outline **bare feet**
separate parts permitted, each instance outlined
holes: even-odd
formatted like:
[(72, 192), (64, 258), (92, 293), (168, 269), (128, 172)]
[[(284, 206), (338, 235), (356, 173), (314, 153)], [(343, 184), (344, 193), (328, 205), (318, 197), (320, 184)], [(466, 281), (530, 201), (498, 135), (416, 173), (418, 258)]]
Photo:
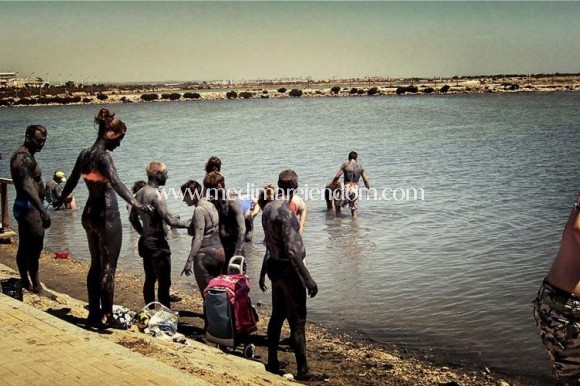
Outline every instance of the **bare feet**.
[(309, 371), (305, 373), (297, 373), (295, 377), (295, 380), (302, 381), (325, 381), (329, 380), (329, 378), (326, 374), (318, 373), (311, 371)]
[(266, 364), (265, 367), (266, 371), (276, 375), (280, 375), (280, 376), (284, 375), (284, 371), (282, 370), (289, 364), (286, 362), (280, 362), (276, 364)]
[(57, 296), (41, 287), (39, 288), (32, 288), (31, 292), (32, 292), (40, 296), (46, 297), (47, 298), (51, 300), (57, 300)]
[(183, 299), (179, 295), (175, 294), (170, 294), (170, 302), (181, 302)]

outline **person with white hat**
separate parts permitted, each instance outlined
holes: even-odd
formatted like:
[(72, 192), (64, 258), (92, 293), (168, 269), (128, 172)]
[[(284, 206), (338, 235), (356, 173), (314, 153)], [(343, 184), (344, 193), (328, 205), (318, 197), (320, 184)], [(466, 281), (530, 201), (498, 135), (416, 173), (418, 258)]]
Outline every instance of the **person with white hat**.
[[(59, 198), (62, 192), (62, 188), (61, 184), (66, 182), (66, 177), (64, 172), (60, 171), (55, 171), (51, 179), (48, 180), (45, 187), (45, 198), (49, 205), (53, 205)], [(64, 202), (64, 209), (77, 209), (76, 200), (74, 196), (71, 193)]]

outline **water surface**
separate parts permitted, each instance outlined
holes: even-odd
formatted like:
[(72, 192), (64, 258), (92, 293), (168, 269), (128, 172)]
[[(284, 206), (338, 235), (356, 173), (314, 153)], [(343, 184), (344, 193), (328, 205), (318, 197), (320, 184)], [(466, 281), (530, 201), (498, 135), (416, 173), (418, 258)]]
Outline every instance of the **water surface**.
[[(280, 170), (291, 167), (299, 174), (301, 187), (321, 188), (330, 180), (351, 149), (357, 151), (375, 189), (423, 188), (424, 201), (361, 201), (359, 220), (336, 219), (326, 213), (324, 201), (308, 200), (309, 214), (304, 237), (308, 266), (320, 289), (319, 296), (309, 301), (309, 318), (333, 328), (356, 330), (370, 338), (411, 348), (428, 348), (434, 357), (456, 363), (477, 363), (492, 369), (530, 377), (531, 382), (549, 382), (549, 364), (535, 329), (530, 303), (558, 248), (561, 233), (578, 189), (577, 162), (580, 157), (580, 93), (442, 96), (209, 101), (116, 105), (109, 106), (129, 125), (127, 137), (113, 155), (120, 177), (130, 187), (137, 179), (145, 179), (145, 166), (152, 160), (163, 160), (169, 168), (168, 188), (176, 188), (190, 178), (202, 181), (204, 163), (211, 154), (222, 158), (227, 187), (259, 187), (276, 180)], [(37, 157), (47, 179), (58, 168), (69, 174), (80, 150), (92, 144), (97, 134), (92, 122), (97, 105), (0, 109), (1, 149), (5, 156), (0, 173), (6, 177), (10, 153), (22, 142), (26, 125), (40, 123), (49, 129), (47, 145)], [(88, 259), (88, 250), (79, 212), (54, 212), (53, 225), (47, 234), (46, 248), (69, 251), (79, 258)], [(182, 230), (170, 235), (175, 284), (196, 293), (192, 279), (179, 276), (192, 241)], [(259, 215), (253, 244), (248, 245), (249, 274), (254, 280), (252, 300), (269, 302), (269, 295), (258, 291), (257, 280), (264, 249)], [(143, 270), (136, 251), (137, 235), (132, 232), (122, 203), (124, 238), (120, 266), (137, 274)], [(192, 215), (192, 209), (171, 198), (169, 208), (184, 218)], [(81, 183), (74, 192), (82, 209), (88, 192)]]

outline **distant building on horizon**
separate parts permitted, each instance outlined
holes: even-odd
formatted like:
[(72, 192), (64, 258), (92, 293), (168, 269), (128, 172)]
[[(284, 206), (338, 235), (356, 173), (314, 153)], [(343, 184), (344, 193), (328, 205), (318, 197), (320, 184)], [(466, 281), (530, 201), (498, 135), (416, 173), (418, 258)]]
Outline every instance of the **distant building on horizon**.
[(16, 72), (0, 72), (0, 88), (7, 88), (5, 87), (13, 86), (16, 80)]
[(49, 83), (40, 77), (31, 76), (24, 78), (16, 78), (16, 72), (0, 72), (0, 88), (5, 88), (9, 87), (18, 88), (39, 88), (49, 86)]

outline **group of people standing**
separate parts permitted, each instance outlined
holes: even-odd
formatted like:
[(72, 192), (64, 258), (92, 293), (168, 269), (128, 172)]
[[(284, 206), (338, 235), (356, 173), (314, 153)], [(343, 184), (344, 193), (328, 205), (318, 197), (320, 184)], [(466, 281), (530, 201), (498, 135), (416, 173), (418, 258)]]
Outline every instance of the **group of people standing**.
[[(146, 305), (154, 301), (156, 284), (158, 301), (171, 308), (171, 251), (168, 243), (166, 226), (187, 229), (192, 238), (191, 249), (181, 274), (193, 275), (201, 294), (212, 278), (227, 273), (228, 263), (234, 255), (244, 255), (244, 242), (251, 241), (253, 234), (253, 220), (261, 209), (266, 248), (259, 283), (261, 289), (266, 292), (265, 277), (270, 277), (272, 290), (272, 314), (268, 326), (268, 360), (265, 369), (276, 374), (281, 371), (277, 353), (283, 321), (288, 320), (298, 368), (296, 380), (319, 379), (320, 375), (310, 371), (307, 364), (305, 330), (307, 296), (315, 297), (319, 290), (304, 263), (306, 253), (302, 238), (306, 221), (307, 210), (305, 201), (294, 193), (298, 186), (298, 176), (290, 169), (280, 172), (278, 186), (269, 185), (260, 191), (259, 197), (233, 197), (227, 192), (219, 158), (211, 156), (206, 165), (206, 174), (201, 183), (190, 179), (181, 186), (185, 204), (196, 207), (191, 220), (182, 220), (170, 213), (164, 198), (158, 191), (168, 179), (167, 165), (159, 161), (151, 162), (146, 169), (148, 181), (143, 185), (135, 186), (132, 192), (121, 182), (110, 153), (119, 147), (127, 131), (126, 124), (104, 107), (93, 119), (98, 126), (97, 138), (93, 145), (81, 151), (68, 180), (60, 170), (54, 173), (46, 188), (50, 195), (48, 202), (56, 209), (75, 206), (72, 193), (82, 177), (88, 189), (88, 198), (81, 217), (88, 241), (91, 262), (87, 277), (88, 303), (87, 325), (101, 329), (115, 327), (117, 323), (113, 316), (115, 275), (122, 242), (122, 233), (117, 194), (130, 206), (130, 223), (140, 236), (138, 250), (143, 260), (145, 275), (143, 294)], [(47, 136), (47, 129), (39, 124), (27, 127), (24, 143), (12, 156), (10, 166), (16, 193), (13, 211), (19, 226), (19, 244), (16, 258), (23, 288), (47, 296), (52, 295), (41, 287), (39, 276), (39, 260), (43, 245), (45, 230), (51, 226), (51, 218), (43, 203), (45, 196), (41, 170), (35, 159), (35, 154), (43, 149)], [(366, 173), (356, 162), (356, 152), (351, 152), (348, 163), (343, 164), (332, 183), (335, 188), (340, 176), (344, 174), (346, 201), (331, 201), (337, 214), (347, 202), (355, 217), (356, 199), (351, 193), (361, 176), (368, 188)]]
[[(72, 193), (82, 177), (90, 193), (81, 217), (87, 236), (91, 258), (87, 279), (89, 306), (87, 325), (99, 328), (116, 327), (112, 311), (115, 286), (115, 274), (122, 241), (121, 219), (118, 208), (117, 194), (130, 205), (130, 223), (140, 236), (138, 250), (143, 259), (145, 278), (143, 294), (146, 305), (155, 300), (155, 282), (158, 287), (157, 299), (170, 308), (171, 266), (171, 252), (166, 236), (166, 225), (177, 228), (186, 228), (192, 237), (192, 246), (182, 273), (188, 276), (193, 274), (201, 294), (211, 278), (227, 272), (228, 261), (233, 255), (244, 255), (244, 242), (252, 240), (253, 220), (261, 209), (266, 248), (259, 280), (259, 287), (266, 292), (265, 276), (270, 278), (272, 295), (272, 313), (268, 326), (268, 358), (266, 370), (280, 374), (281, 368), (277, 353), (283, 321), (288, 319), (297, 365), (296, 380), (315, 380), (323, 377), (311, 371), (307, 366), (305, 329), (307, 296), (315, 297), (319, 288), (304, 263), (306, 252), (302, 238), (306, 221), (306, 202), (294, 192), (298, 187), (298, 176), (290, 169), (280, 172), (277, 186), (269, 185), (260, 191), (259, 197), (230, 197), (227, 192), (219, 158), (211, 156), (206, 165), (206, 174), (202, 183), (190, 179), (180, 187), (187, 205), (196, 207), (192, 219), (183, 221), (169, 212), (163, 196), (157, 190), (166, 184), (168, 176), (167, 165), (158, 161), (151, 162), (145, 170), (149, 181), (130, 190), (120, 181), (110, 153), (120, 146), (127, 131), (126, 125), (107, 109), (102, 108), (94, 118), (98, 128), (97, 138), (93, 145), (81, 151), (67, 181), (64, 172), (56, 171), (45, 187), (42, 182), (42, 172), (34, 156), (44, 148), (48, 131), (43, 125), (30, 125), (26, 130), (24, 143), (14, 152), (10, 160), (10, 170), (16, 193), (12, 212), (18, 224), (19, 243), (16, 258), (23, 288), (42, 295), (54, 297), (42, 287), (39, 276), (39, 260), (43, 245), (45, 230), (51, 226), (51, 218), (44, 204), (45, 192), (49, 194), (48, 202), (56, 209), (75, 206)], [(555, 377), (559, 385), (580, 384), (580, 255), (580, 193), (574, 204), (565, 227), (559, 252), (534, 301), (534, 316), (542, 338), (550, 356)], [(353, 150), (325, 190), (327, 209), (332, 210), (340, 217), (342, 208), (348, 205), (353, 218), (357, 216), (358, 183), (361, 177), (366, 187), (370, 189), (367, 174), (357, 160), (358, 155)], [(340, 176), (344, 176), (344, 187), (339, 182)]]
[(169, 294), (171, 266), (169, 246), (166, 239), (165, 224), (174, 227), (187, 228), (192, 238), (191, 249), (181, 274), (189, 276), (193, 274), (201, 294), (211, 279), (227, 272), (229, 259), (237, 255), (244, 255), (243, 241), (251, 240), (251, 234), (247, 233), (246, 223), (253, 224), (253, 219), (260, 209), (264, 211), (262, 221), (265, 234), (266, 252), (263, 262), (259, 283), (262, 290), (266, 292), (265, 279), (266, 273), (272, 282), (272, 314), (268, 327), (268, 360), (266, 370), (278, 374), (282, 371), (277, 354), (281, 331), (284, 320), (288, 320), (298, 368), (296, 378), (300, 380), (322, 379), (322, 375), (310, 371), (307, 364), (305, 331), (307, 294), (314, 298), (319, 290), (304, 263), (305, 251), (301, 236), (301, 225), (292, 207), (294, 190), (299, 186), (296, 173), (288, 169), (279, 174), (278, 188), (267, 187), (261, 191), (258, 199), (248, 203), (227, 193), (219, 159), (212, 156), (207, 165), (218, 163), (215, 167), (206, 167), (206, 174), (202, 184), (194, 180), (187, 181), (181, 187), (184, 203), (196, 207), (192, 219), (185, 222), (177, 219), (169, 213), (163, 196), (156, 190), (165, 184), (168, 176), (166, 165), (154, 161), (147, 167), (148, 183), (134, 195), (138, 202), (152, 208), (151, 212), (145, 213), (133, 207), (130, 213), (130, 220), (134, 228), (141, 236), (139, 242), (139, 253), (143, 257), (146, 276), (144, 295), (146, 304), (154, 300), (154, 280), (158, 279), (158, 300), (169, 308)]

